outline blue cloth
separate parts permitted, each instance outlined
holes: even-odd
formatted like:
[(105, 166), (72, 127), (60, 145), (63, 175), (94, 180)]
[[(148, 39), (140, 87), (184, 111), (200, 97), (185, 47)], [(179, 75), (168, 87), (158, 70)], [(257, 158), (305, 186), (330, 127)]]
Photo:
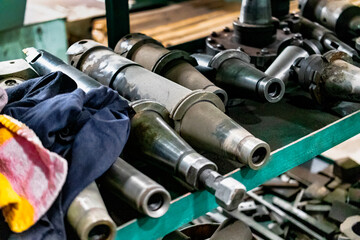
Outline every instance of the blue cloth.
[(69, 206), (78, 193), (100, 176), (111, 166), (120, 154), (128, 138), (130, 129), (130, 123), (128, 115), (128, 105), (126, 101), (120, 99), (118, 93), (106, 87), (101, 87), (90, 91), (86, 94), (80, 89), (76, 89), (76, 84), (67, 76), (60, 72), (56, 72), (43, 77), (27, 81), (23, 84), (7, 90), (9, 100), (2, 112), (15, 118), (29, 126), (38, 136), (46, 148), (61, 155), (68, 160), (69, 169), (67, 179), (61, 193), (49, 211), (40, 221), (27, 231), (20, 234), (12, 234), (11, 239), (65, 239), (64, 222), (64, 217)]

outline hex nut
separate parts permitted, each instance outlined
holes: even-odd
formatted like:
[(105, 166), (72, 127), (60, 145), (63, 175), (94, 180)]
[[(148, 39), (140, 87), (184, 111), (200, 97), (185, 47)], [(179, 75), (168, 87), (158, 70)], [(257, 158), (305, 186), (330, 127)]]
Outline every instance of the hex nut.
[(225, 178), (219, 182), (215, 193), (216, 200), (219, 205), (225, 209), (229, 211), (236, 209), (244, 197), (246, 192), (246, 189), (244, 185), (232, 178)]

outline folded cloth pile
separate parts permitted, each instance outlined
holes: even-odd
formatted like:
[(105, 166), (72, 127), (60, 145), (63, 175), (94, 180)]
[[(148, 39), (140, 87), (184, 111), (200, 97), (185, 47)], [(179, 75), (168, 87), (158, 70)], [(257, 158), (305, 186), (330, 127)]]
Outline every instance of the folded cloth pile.
[(50, 207), (58, 195), (65, 181), (67, 173), (67, 164), (66, 160), (44, 148), (35, 133), (25, 125), (10, 117), (5, 115), (0, 115), (0, 158), (1, 162), (0, 167), (0, 207), (6, 220), (9, 225), (11, 230), (15, 232), (21, 232), (27, 229), (35, 223)]
[(44, 147), (64, 157), (68, 162), (68, 175), (62, 191), (48, 212), (31, 228), (23, 233), (10, 235), (10, 239), (66, 239), (64, 224), (64, 219), (69, 206), (78, 193), (100, 176), (111, 166), (120, 154), (128, 138), (130, 127), (130, 122), (128, 116), (128, 105), (126, 101), (120, 99), (118, 93), (106, 87), (102, 87), (92, 90), (85, 94), (81, 89), (77, 89), (74, 81), (59, 71), (40, 78), (29, 80), (24, 83), (7, 90), (8, 102), (2, 112), (24, 123), (34, 131), (40, 139)]

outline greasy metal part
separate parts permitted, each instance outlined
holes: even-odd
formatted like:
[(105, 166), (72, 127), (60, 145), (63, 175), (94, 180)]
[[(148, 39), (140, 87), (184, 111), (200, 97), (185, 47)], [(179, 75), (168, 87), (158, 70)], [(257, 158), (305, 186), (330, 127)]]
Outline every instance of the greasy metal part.
[(142, 213), (153, 218), (157, 218), (163, 216), (167, 211), (170, 205), (170, 201), (171, 199), (169, 193), (160, 185), (130, 165), (119, 157), (112, 166), (100, 179), (100, 183), (113, 194), (124, 200), (126, 202), (132, 207)]
[(299, 5), (301, 10), (301, 14), (305, 17), (313, 21), (316, 21), (320, 23), (324, 26), (336, 32), (337, 35), (345, 39), (349, 40), (360, 35), (360, 8), (349, 1), (351, 0), (300, 0)]
[(279, 79), (284, 83), (287, 84), (292, 77), (291, 67), (295, 60), (302, 57), (302, 58), (307, 57), (312, 54), (320, 54), (320, 51), (316, 45), (312, 42), (308, 40), (304, 40), (295, 38), (283, 43), (283, 45), (288, 45), (281, 51), (281, 46), (278, 52), (282, 52), (278, 56), (265, 72), (267, 75), (275, 77)]
[(67, 212), (67, 219), (70, 224), (76, 231), (78, 235), (81, 240), (91, 240), (100, 239), (109, 240), (115, 238), (116, 229), (116, 225), (110, 217), (108, 213), (98, 189), (95, 182), (93, 182), (87, 187), (74, 199), (69, 208)]
[(333, 105), (342, 100), (345, 101), (360, 102), (360, 69), (351, 64), (352, 60), (346, 53), (334, 51), (330, 51), (322, 56), (316, 54), (306, 58), (300, 58), (294, 63), (293, 67), (297, 75), (297, 82), (306, 90), (310, 92), (314, 100), (320, 104), (328, 107)]
[(285, 86), (283, 82), (276, 78), (270, 77), (250, 64), (250, 57), (245, 53), (239, 50), (225, 50), (212, 57), (205, 54), (193, 54), (193, 55), (200, 65), (216, 69), (215, 83), (234, 93), (234, 96), (244, 98), (250, 98), (272, 103), (275, 103), (281, 100), (285, 92)]
[[(245, 193), (245, 187), (240, 183), (231, 178), (225, 178), (216, 172), (217, 166), (213, 163), (193, 150), (166, 122), (170, 122), (169, 113), (166, 108), (154, 101), (150, 100), (139, 100), (129, 103), (135, 112), (131, 120), (131, 133), (129, 143), (133, 142), (137, 152), (140, 150), (144, 154), (152, 158), (151, 164), (157, 159), (157, 164), (169, 170), (193, 187), (198, 189), (206, 187), (214, 194), (218, 203), (223, 207), (227, 209), (231, 209), (238, 206), (242, 199)], [(163, 188), (142, 174), (119, 158), (114, 165), (104, 177), (104, 180), (110, 188), (115, 189), (116, 194), (120, 196), (136, 209), (152, 217), (159, 217), (166, 213), (169, 206), (170, 196)], [(75, 82), (79, 83), (86, 89), (91, 89), (102, 85), (101, 84), (72, 66), (68, 66), (59, 59), (52, 55), (44, 51), (39, 51), (35, 49), (31, 49), (31, 51), (27, 51), (27, 60), (42, 74), (46, 74), (52, 71), (55, 65), (57, 70), (61, 65), (61, 71), (73, 78)], [(201, 175), (205, 169), (210, 175)]]
[(295, 182), (290, 182), (282, 181), (280, 178), (276, 177), (262, 184), (262, 187), (278, 187), (293, 188), (297, 188), (301, 185), (298, 184), (300, 183), (295, 180)]
[(290, 0), (271, 0), (271, 4), (272, 16), (277, 18), (280, 19), (284, 18), (285, 17), (289, 14), (290, 8)]
[(297, 208), (301, 201), (303, 197), (304, 193), (305, 190), (303, 189), (301, 189), (299, 193), (297, 195), (294, 201), (293, 205), (296, 209)]
[(22, 59), (15, 59), (17, 60), (5, 61), (0, 62), (0, 87), (4, 89), (12, 87), (22, 83), (23, 82), (28, 79), (34, 78), (39, 76), (36, 73), (26, 61)]
[(272, 222), (268, 224), (267, 227), (268, 229), (279, 236), (280, 236), (284, 235), (285, 231), (281, 228), (279, 224)]
[(307, 169), (303, 167), (299, 166), (298, 166), (294, 168), (293, 168), (287, 172), (287, 175), (305, 185), (308, 186), (316, 182), (323, 186), (329, 182), (330, 180), (330, 178), (323, 176), (319, 174), (312, 173)]
[(287, 219), (301, 229), (312, 236), (317, 239), (325, 240), (325, 238), (320, 235), (312, 230), (310, 229), (302, 223), (297, 220), (284, 212), (280, 209), (275, 206), (256, 194), (250, 191), (246, 193), (256, 201), (260, 203), (276, 213), (282, 217)]
[(343, 233), (351, 239), (360, 239), (360, 215), (356, 215), (358, 216), (353, 216), (349, 217), (340, 225), (340, 229), (342, 233)]
[(324, 185), (318, 182), (315, 182), (311, 184), (311, 185), (306, 188), (304, 193), (307, 198), (314, 199), (322, 199), (327, 196), (330, 192)]
[(221, 98), (225, 105), (227, 101), (227, 93), (222, 89), (216, 86), (198, 71), (193, 67), (197, 65), (196, 61), (186, 52), (179, 50), (168, 50), (160, 43), (148, 36), (138, 33), (133, 33), (125, 36), (118, 42), (114, 50), (117, 53), (139, 64), (149, 70), (175, 82), (191, 90), (195, 90), (200, 89), (214, 93)]
[(200, 175), (199, 180), (203, 186), (204, 185), (207, 190), (215, 195), (217, 203), (222, 207), (227, 210), (231, 211), (237, 208), (239, 204), (245, 196), (246, 190), (244, 186), (232, 178), (225, 178), (218, 173), (209, 169), (205, 169)]
[[(224, 28), (224, 30), (219, 32), (213, 32), (206, 40), (206, 53), (210, 55), (215, 55), (220, 52), (227, 49), (238, 49), (243, 51), (251, 57), (251, 63), (255, 65), (255, 67), (261, 70), (264, 70), (274, 61), (278, 54), (278, 48), (285, 40), (290, 39), (295, 35), (287, 28), (279, 29), (275, 30), (276, 37), (274, 39), (270, 36), (271, 41), (268, 45), (255, 46), (248, 44), (241, 43), (236, 40), (235, 35), (236, 29)], [(259, 41), (263, 41), (266, 37), (261, 34), (257, 32), (254, 37)]]
[[(242, 2), (239, 19), (238, 21), (234, 21), (233, 25), (234, 29), (234, 37), (237, 42), (251, 46), (264, 47), (270, 43), (274, 42), (276, 33), (276, 21), (272, 19), (271, 12), (272, 14), (270, 0), (259, 0), (255, 1), (251, 0), (243, 0)], [(260, 39), (259, 36), (263, 36)]]
[(257, 207), (254, 201), (252, 200), (251, 200), (244, 202), (240, 203), (238, 207), (238, 211), (242, 211), (240, 212), (244, 211), (246, 212), (248, 211), (252, 211), (257, 209)]
[(291, 67), (297, 58), (302, 57), (307, 57), (309, 56), (308, 52), (301, 48), (302, 47), (294, 46), (288, 46), (283, 50), (275, 60), (269, 67), (265, 72), (267, 75), (275, 77), (279, 79), (285, 83), (283, 84), (287, 84), (291, 78)]
[(329, 205), (320, 205), (306, 204), (305, 207), (305, 211), (310, 212), (329, 212), (331, 210), (331, 206)]
[(329, 216), (329, 218), (341, 223), (345, 221), (348, 217), (356, 215), (360, 215), (360, 209), (356, 207), (346, 203), (338, 201), (334, 201), (332, 204), (332, 206), (328, 216)]
[(350, 158), (346, 158), (342, 159), (337, 160), (334, 165), (333, 173), (340, 178), (345, 181), (352, 183), (360, 180), (360, 173), (359, 175), (360, 168), (360, 164), (352, 159)]
[[(195, 146), (211, 152), (220, 147), (224, 151), (216, 153), (226, 158), (233, 159), (235, 158), (232, 156), (237, 156), (238, 161), (247, 165), (253, 169), (258, 169), (265, 164), (266, 159), (268, 159), (270, 150), (268, 145), (260, 140), (255, 138), (244, 129), (237, 126), (239, 126), (236, 122), (229, 118), (224, 119), (221, 111), (216, 111), (214, 106), (205, 102), (200, 102), (189, 109), (182, 120), (181, 127), (179, 131), (181, 135), (186, 141)], [(204, 146), (202, 139), (208, 139)], [(212, 112), (211, 118), (207, 117), (209, 112)], [(206, 122), (199, 120), (194, 119), (206, 119)], [(193, 134), (197, 132), (197, 136)]]
[(360, 206), (360, 188), (349, 188), (348, 192), (348, 196), (347, 196), (350, 203), (354, 203), (352, 204), (356, 205)]
[(248, 225), (245, 223), (237, 219), (231, 218), (233, 219), (227, 219), (221, 223), (219, 227), (213, 234), (209, 239), (210, 240), (225, 240), (223, 239), (230, 240), (252, 240), (253, 238), (252, 233)]
[(283, 200), (277, 197), (273, 197), (273, 203), (284, 210), (296, 216), (302, 220), (308, 223), (318, 230), (325, 234), (327, 235), (325, 236), (329, 236), (336, 231), (336, 229), (329, 225), (327, 225), (317, 220), (311, 216), (299, 209), (291, 205), (290, 203)]
[(253, 219), (258, 222), (270, 221), (271, 219), (269, 214), (270, 214), (266, 207), (261, 205), (258, 205), (257, 208), (256, 213), (252, 215)]
[(352, 57), (354, 61), (360, 61), (359, 55), (357, 51), (353, 48), (338, 38), (335, 33), (315, 22), (311, 21), (304, 17), (299, 16), (295, 14), (291, 14), (285, 21), (289, 24), (290, 29), (293, 31), (298, 31), (306, 38), (310, 39), (314, 39), (320, 42), (323, 48), (328, 51), (332, 50), (336, 50), (341, 51), (346, 53)]
[(345, 204), (346, 200), (347, 191), (343, 189), (339, 188), (338, 188), (328, 194), (323, 200), (323, 201), (331, 204), (332, 203), (335, 201), (344, 202)]
[[(186, 227), (180, 231), (185, 235), (190, 237), (190, 239), (209, 239), (219, 226), (221, 224), (215, 223), (207, 223), (205, 224), (200, 224)], [(173, 239), (169, 239), (167, 240), (171, 240)]]
[(264, 239), (275, 240), (281, 240), (284, 239), (275, 234), (271, 231), (265, 227), (255, 221), (250, 217), (249, 217), (242, 213), (238, 211), (234, 211), (232, 212), (225, 212), (225, 214), (240, 220), (244, 222), (248, 225), (258, 233), (259, 233), (266, 238)]
[(336, 177), (328, 184), (327, 185), (326, 187), (331, 190), (333, 190), (340, 186), (342, 182), (342, 180), (340, 178)]
[(245, 194), (245, 188), (243, 185), (232, 178), (225, 178), (217, 172), (217, 166), (196, 152), (168, 125), (164, 121), (160, 114), (154, 111), (142, 111), (135, 107), (134, 108), (137, 114), (131, 120), (132, 128), (128, 146), (134, 151), (142, 154), (151, 159), (149, 162), (165, 169), (184, 181), (191, 186), (197, 189), (205, 188), (211, 193), (215, 195), (216, 200), (219, 205), (227, 209), (235, 209), (239, 205)]
[(131, 61), (113, 52), (109, 49), (91, 40), (83, 40), (72, 45), (68, 51), (72, 65), (84, 72), (103, 84), (115, 89), (122, 95), (132, 101), (140, 99), (153, 99), (164, 105), (170, 113), (170, 117), (175, 121), (175, 128), (182, 137), (192, 145), (197, 146), (205, 150), (225, 155), (227, 158), (236, 160), (248, 165), (252, 168), (256, 169), (264, 165), (269, 156), (270, 150), (268, 144), (256, 138), (223, 113), (224, 106), (221, 100), (214, 94), (209, 92), (198, 90), (192, 91), (165, 79), (143, 68)]
[(242, 1), (241, 10), (239, 19), (233, 22), (233, 29), (227, 28), (220, 32), (212, 32), (210, 36), (206, 39), (206, 54), (214, 55), (222, 51), (228, 49), (238, 49), (243, 51), (251, 57), (251, 61), (259, 70), (265, 70), (270, 65), (277, 55), (278, 48), (283, 41), (294, 36), (294, 34), (287, 28), (278, 29), (279, 23), (277, 19), (271, 17), (271, 7), (270, 0), (262, 0), (256, 1), (250, 0)]
[(299, 192), (302, 189), (298, 188), (288, 188), (278, 187), (274, 187), (272, 188), (268, 188), (269, 191), (281, 197), (289, 200), (294, 198)]
[(22, 51), (26, 54), (26, 60), (36, 71), (40, 75), (45, 75), (52, 72), (59, 71), (63, 72), (75, 81), (79, 88), (83, 89), (86, 92), (94, 88), (98, 88), (101, 84), (67, 64), (60, 59), (49, 53), (44, 50), (39, 50), (35, 48), (31, 47), (32, 48), (27, 48)]

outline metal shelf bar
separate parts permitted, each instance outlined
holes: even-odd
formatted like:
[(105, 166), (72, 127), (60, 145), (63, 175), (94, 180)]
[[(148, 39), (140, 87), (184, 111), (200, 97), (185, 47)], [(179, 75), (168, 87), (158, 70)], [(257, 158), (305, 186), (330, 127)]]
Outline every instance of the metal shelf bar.
[[(353, 113), (326, 126), (271, 153), (271, 158), (268, 164), (261, 169), (256, 171), (246, 168), (240, 171), (239, 168), (228, 174), (240, 181), (250, 190), (270, 179), (279, 175), (303, 163), (342, 142), (360, 133), (360, 110)], [(154, 219), (146, 217), (135, 219), (119, 227), (117, 232), (116, 239), (120, 240), (125, 239), (139, 240), (159, 238), (189, 222), (193, 219), (205, 214), (217, 207), (214, 197), (206, 191), (200, 191), (193, 193), (189, 193), (173, 201), (168, 212), (162, 217), (158, 219)]]

